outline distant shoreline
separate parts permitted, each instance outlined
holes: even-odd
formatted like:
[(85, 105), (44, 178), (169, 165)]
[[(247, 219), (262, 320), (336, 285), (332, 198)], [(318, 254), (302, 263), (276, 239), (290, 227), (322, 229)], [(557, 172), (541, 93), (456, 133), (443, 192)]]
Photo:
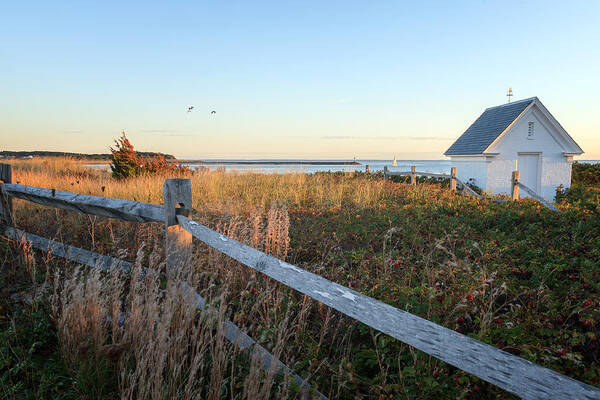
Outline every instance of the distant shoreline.
[(283, 161), (267, 160), (246, 160), (248, 161), (240, 160), (215, 161), (195, 160), (177, 160), (182, 164), (214, 165), (361, 165), (361, 163), (357, 161), (321, 161), (317, 160), (313, 161), (287, 160)]

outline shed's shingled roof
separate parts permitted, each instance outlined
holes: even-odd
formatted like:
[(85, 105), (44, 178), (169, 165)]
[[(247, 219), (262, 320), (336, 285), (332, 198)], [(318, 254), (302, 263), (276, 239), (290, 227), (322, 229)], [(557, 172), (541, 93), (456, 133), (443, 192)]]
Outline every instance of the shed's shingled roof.
[(482, 154), (489, 145), (535, 100), (535, 98), (526, 99), (486, 109), (479, 117), (451, 146), (444, 154), (447, 155), (461, 155)]

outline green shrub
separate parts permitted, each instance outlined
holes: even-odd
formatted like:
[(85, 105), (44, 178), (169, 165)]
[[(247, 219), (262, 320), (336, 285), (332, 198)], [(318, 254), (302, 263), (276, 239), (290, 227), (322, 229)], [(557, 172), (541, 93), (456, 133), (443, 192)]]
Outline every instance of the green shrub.
[(575, 185), (579, 184), (589, 186), (595, 186), (600, 187), (600, 163), (591, 164), (585, 163), (574, 162), (572, 166), (572, 184)]

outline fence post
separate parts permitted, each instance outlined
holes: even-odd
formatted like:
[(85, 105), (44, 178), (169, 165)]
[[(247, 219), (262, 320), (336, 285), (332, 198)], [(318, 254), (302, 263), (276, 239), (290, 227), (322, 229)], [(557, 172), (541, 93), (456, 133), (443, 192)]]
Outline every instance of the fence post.
[(520, 171), (513, 171), (512, 174), (512, 193), (511, 197), (513, 201), (519, 200), (519, 188), (518, 184), (520, 175)]
[(387, 165), (386, 167), (385, 165), (383, 171), (384, 177), (384, 181), (387, 181), (388, 179), (387, 175), (388, 169)]
[(166, 179), (163, 185), (163, 196), (165, 216), (165, 236), (166, 264), (167, 272), (177, 272), (181, 264), (191, 261), (192, 235), (179, 226), (176, 215), (183, 215), (188, 216), (192, 207), (192, 202), (191, 183), (190, 179)]
[(416, 185), (416, 166), (411, 166), (411, 183), (412, 185)]
[(368, 173), (370, 172), (370, 167), (367, 163), (365, 166), (365, 172)]
[[(9, 226), (14, 226), (14, 222), (12, 218), (13, 213), (12, 200), (6, 193), (2, 185), (0, 185), (0, 222)], [(8, 184), (12, 183), (12, 170), (10, 164), (0, 164), (0, 181)]]
[(450, 187), (451, 191), (456, 191), (456, 167), (451, 167), (451, 172)]

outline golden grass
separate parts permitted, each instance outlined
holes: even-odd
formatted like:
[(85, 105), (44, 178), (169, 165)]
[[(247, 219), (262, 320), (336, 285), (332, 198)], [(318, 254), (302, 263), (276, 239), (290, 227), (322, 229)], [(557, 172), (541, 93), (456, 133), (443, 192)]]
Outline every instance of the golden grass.
[[(274, 201), (290, 206), (319, 205), (330, 207), (338, 207), (347, 202), (361, 207), (379, 207), (385, 192), (385, 182), (353, 179), (352, 173), (335, 176), (324, 174), (311, 175), (303, 173), (275, 174), (269, 175), (253, 172), (238, 172), (210, 171), (198, 171), (191, 177), (194, 208), (201, 212), (227, 209), (233, 212), (246, 212), (256, 207), (270, 207)], [(88, 169), (78, 161), (64, 158), (42, 158), (38, 159), (10, 161), (13, 166), (13, 183), (93, 195), (162, 204), (162, 187), (166, 176), (142, 176), (122, 181), (111, 179), (109, 171)]]
[[(101, 253), (135, 261), (136, 268), (147, 267), (152, 272), (144, 283), (133, 279), (128, 286), (115, 273), (108, 276), (76, 270), (57, 280), (54, 311), (64, 357), (74, 365), (84, 360), (116, 357), (119, 379), (119, 393), (122, 398), (156, 399), (179, 398), (216, 398), (247, 399), (296, 397), (297, 392), (289, 388), (287, 376), (277, 383), (272, 371), (263, 373), (255, 360), (248, 360), (224, 340), (221, 328), (224, 318), (230, 319), (285, 363), (302, 371), (301, 375), (317, 380), (330, 398), (350, 398), (353, 388), (361, 388), (360, 396), (376, 396), (396, 390), (404, 385), (401, 373), (383, 365), (381, 338), (365, 329), (357, 346), (354, 321), (305, 296), (301, 296), (206, 246), (195, 246), (194, 261), (176, 279), (163, 273), (164, 227), (159, 224), (139, 224), (110, 220), (32, 205), (22, 201), (15, 201), (15, 216), (19, 228)], [(331, 214), (336, 218), (351, 216), (353, 221), (360, 221), (362, 213), (384, 208), (416, 216), (429, 214), (442, 204), (448, 209), (475, 204), (474, 200), (460, 197), (435, 185), (403, 186), (351, 174), (272, 174), (200, 171), (192, 176), (193, 218), (233, 238), (283, 259), (290, 253), (290, 210), (295, 216)], [(454, 267), (432, 258), (437, 244), (444, 244), (449, 234), (427, 246), (413, 242), (412, 249), (423, 257), (420, 270), (408, 268), (391, 273), (392, 255), (400, 256), (394, 248), (399, 240), (396, 236), (418, 229), (414, 236), (426, 241), (426, 233), (418, 226), (407, 222), (402, 229), (389, 226), (388, 236), (370, 239), (382, 268), (367, 268), (367, 259), (358, 257), (363, 265), (356, 264), (340, 249), (346, 243), (323, 244), (322, 258), (298, 264), (304, 268), (343, 284), (356, 279), (364, 287), (412, 288), (421, 285), (434, 293), (436, 281), (444, 280), (451, 286), (456, 281)], [(166, 176), (142, 176), (123, 181), (112, 180), (108, 171), (90, 170), (77, 161), (68, 159), (36, 159), (14, 162), (13, 182), (28, 185), (93, 195), (162, 204), (162, 186)], [(213, 304), (218, 313), (217, 317), (197, 316), (191, 299), (176, 282), (184, 278)], [(379, 367), (376, 371), (359, 372), (351, 362), (362, 350), (374, 348)], [(439, 362), (401, 347), (414, 367), (424, 361), (438, 369)], [(321, 233), (322, 227), (304, 226), (300, 218), (296, 231), (319, 229), (309, 235)], [(480, 285), (480, 274), (468, 272), (466, 276), (473, 286)], [(443, 321), (449, 326), (453, 317), (450, 311)], [(347, 265), (338, 265), (338, 257), (345, 257)], [(378, 239), (383, 245), (383, 254), (379, 255)], [(449, 307), (460, 301), (461, 296), (457, 295)], [(365, 335), (374, 343), (365, 344)]]

